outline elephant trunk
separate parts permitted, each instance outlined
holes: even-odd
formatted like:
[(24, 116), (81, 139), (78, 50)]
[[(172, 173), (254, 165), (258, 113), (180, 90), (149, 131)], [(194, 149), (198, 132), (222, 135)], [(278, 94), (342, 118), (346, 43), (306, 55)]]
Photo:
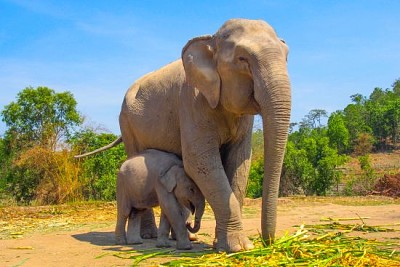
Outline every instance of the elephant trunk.
[(260, 113), (263, 121), (264, 143), (264, 174), (262, 200), (262, 215), (261, 222), (262, 236), (266, 242), (271, 243), (274, 241), (276, 224), (277, 206), (280, 178), (287, 140), (291, 108), (291, 95), (289, 78), (287, 72), (286, 62), (279, 50), (266, 53), (257, 60), (257, 68), (253, 70), (254, 78), (254, 96), (260, 108)]
[(189, 232), (193, 233), (197, 233), (199, 231), (201, 224), (201, 220), (204, 213), (205, 207), (205, 203), (204, 198), (202, 202), (200, 205), (196, 206), (195, 216), (195, 220), (194, 227), (191, 227), (191, 225), (189, 221), (186, 226)]

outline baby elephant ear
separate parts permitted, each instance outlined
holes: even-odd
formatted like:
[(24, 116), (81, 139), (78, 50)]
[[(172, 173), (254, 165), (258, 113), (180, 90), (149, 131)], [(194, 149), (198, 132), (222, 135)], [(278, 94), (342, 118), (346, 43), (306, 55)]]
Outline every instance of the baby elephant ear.
[(202, 36), (190, 40), (185, 46), (182, 51), (182, 60), (188, 84), (194, 87), (200, 91), (202, 95), (204, 95), (208, 102), (211, 108), (215, 109), (219, 102), (220, 94), (220, 77), (217, 71), (216, 63), (214, 59), (214, 51), (211, 45), (212, 36)]
[(160, 175), (160, 181), (167, 191), (168, 192), (172, 192), (176, 186), (177, 182), (176, 178), (177, 176), (176, 169), (180, 167), (174, 166), (173, 166), (170, 168), (165, 172)]

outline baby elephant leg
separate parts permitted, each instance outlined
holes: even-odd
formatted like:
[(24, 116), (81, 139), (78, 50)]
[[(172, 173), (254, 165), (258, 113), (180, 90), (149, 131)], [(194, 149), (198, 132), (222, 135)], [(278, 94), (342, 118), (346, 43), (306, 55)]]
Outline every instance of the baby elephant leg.
[(161, 211), (160, 222), (157, 237), (157, 242), (156, 246), (159, 247), (170, 247), (171, 245), (170, 241), (169, 240), (169, 235), (171, 227), (171, 226), (164, 212)]
[(161, 208), (164, 213), (166, 218), (176, 234), (176, 241), (177, 239), (176, 248), (183, 250), (188, 250), (192, 249), (192, 244), (191, 244), (186, 226), (186, 220), (182, 214), (181, 207), (174, 197), (167, 202), (160, 203)]
[(139, 211), (133, 208), (131, 211), (129, 218), (128, 224), (127, 239), (127, 243), (130, 244), (141, 244), (144, 242), (143, 241), (140, 234), (141, 224), (141, 219), (143, 212), (144, 211)]
[(123, 201), (119, 201), (117, 207), (117, 221), (115, 230), (115, 234), (116, 244), (121, 245), (125, 245), (127, 244), (126, 231), (126, 223), (130, 213), (130, 207), (127, 206), (122, 204)]
[(141, 217), (141, 237), (144, 239), (149, 239), (156, 238), (157, 236), (157, 229), (155, 221), (153, 209), (151, 208), (149, 208), (144, 211)]
[[(191, 222), (191, 215), (190, 211), (186, 208), (183, 207), (182, 212), (182, 217), (183, 215), (185, 222), (186, 220), (186, 224), (190, 224)], [(197, 235), (188, 231), (189, 240), (192, 241), (197, 241), (198, 239)], [(171, 236), (173, 240), (176, 240), (176, 234), (172, 227), (171, 232)]]

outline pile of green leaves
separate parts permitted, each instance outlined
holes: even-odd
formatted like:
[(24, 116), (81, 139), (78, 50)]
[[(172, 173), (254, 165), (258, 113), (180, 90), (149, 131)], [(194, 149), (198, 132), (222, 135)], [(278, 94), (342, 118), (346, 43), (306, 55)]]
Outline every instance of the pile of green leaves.
[[(159, 265), (160, 266), (400, 266), (400, 242), (386, 242), (351, 236), (352, 231), (358, 231), (358, 228), (352, 226), (350, 230), (338, 231), (330, 231), (330, 227), (309, 225), (307, 229), (303, 224), (294, 234), (287, 234), (277, 240), (270, 246), (266, 246), (262, 239), (258, 238), (254, 240), (256, 246), (253, 250), (234, 253), (230, 254), (222, 253), (215, 253), (211, 250), (203, 252), (185, 253), (181, 253), (174, 250), (152, 250), (121, 252), (113, 256), (134, 260), (133, 265), (136, 265), (144, 261), (148, 265), (152, 259), (155, 265), (155, 258), (160, 259), (165, 258), (170, 260)], [(375, 231), (386, 230), (386, 228), (374, 227)], [(335, 222), (336, 230), (339, 222)], [(344, 230), (350, 227), (343, 227)]]

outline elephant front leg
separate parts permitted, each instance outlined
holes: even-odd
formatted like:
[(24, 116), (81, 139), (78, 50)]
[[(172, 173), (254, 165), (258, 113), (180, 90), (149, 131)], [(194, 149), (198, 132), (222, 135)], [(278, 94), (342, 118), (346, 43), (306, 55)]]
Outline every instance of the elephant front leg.
[(159, 233), (165, 233), (169, 231), (171, 225), (176, 235), (176, 248), (182, 250), (187, 250), (192, 249), (192, 244), (191, 244), (186, 226), (186, 220), (182, 213), (182, 206), (178, 202), (176, 198), (173, 194), (156, 188), (159, 200), (159, 201), (163, 216), (161, 217), (162, 221), (160, 221), (160, 229)]
[(171, 228), (171, 226), (164, 212), (162, 211), (161, 211), (159, 228), (158, 231), (157, 242), (156, 246), (159, 247), (170, 247), (171, 245), (169, 239), (169, 235)]
[[(186, 223), (187, 224), (191, 224), (192, 218), (191, 213), (188, 209), (184, 208), (182, 210), (182, 215)], [(189, 239), (191, 241), (197, 241), (198, 239), (197, 234), (192, 233), (188, 231)], [(176, 234), (172, 227), (171, 232), (171, 238), (174, 240), (176, 240)]]
[(241, 206), (232, 189), (227, 176), (223, 167), (220, 154), (219, 149), (209, 149), (202, 154), (198, 154), (199, 149), (188, 154), (184, 154), (184, 165), (187, 172), (196, 183), (209, 203), (214, 212), (216, 220), (216, 238), (213, 246), (219, 251), (235, 252), (242, 250), (248, 250), (254, 247), (251, 241), (242, 232), (243, 228), (241, 218)]

